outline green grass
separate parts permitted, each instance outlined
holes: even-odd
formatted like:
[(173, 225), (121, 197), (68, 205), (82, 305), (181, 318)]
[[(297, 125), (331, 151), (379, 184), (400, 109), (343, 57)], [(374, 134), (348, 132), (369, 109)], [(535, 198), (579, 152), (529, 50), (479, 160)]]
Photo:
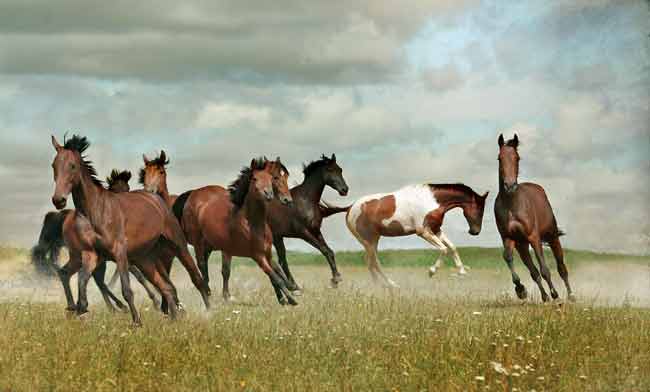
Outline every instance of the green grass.
[(176, 322), (169, 322), (153, 311), (144, 312), (144, 328), (131, 330), (127, 315), (115, 316), (99, 309), (89, 320), (66, 320), (59, 304), (0, 303), (0, 389), (5, 390), (170, 390), (272, 390), (295, 391), (317, 390), (348, 391), (373, 390), (451, 390), (455, 391), (482, 390), (488, 384), (491, 390), (549, 390), (566, 391), (589, 390), (621, 390), (638, 391), (650, 389), (650, 310), (629, 308), (596, 308), (574, 305), (559, 307), (534, 304), (522, 305), (512, 300), (492, 301), (453, 300), (439, 301), (421, 297), (367, 295), (361, 292), (335, 293), (331, 290), (312, 293), (307, 304), (294, 308), (279, 308), (264, 289), (256, 306), (226, 305), (208, 317), (193, 313)]
[[(438, 251), (431, 249), (393, 250), (379, 250), (379, 257), (383, 267), (415, 267), (430, 266), (438, 255)], [(474, 268), (490, 269), (497, 268), (507, 268), (502, 257), (503, 248), (459, 247), (458, 251), (464, 264)], [(643, 264), (650, 264), (650, 256), (640, 256), (620, 254), (602, 253), (580, 250), (574, 250), (566, 249), (565, 254), (565, 262), (569, 265), (587, 262), (608, 262), (614, 260), (618, 262), (627, 262)], [(325, 257), (318, 253), (312, 253), (289, 251), (287, 257), (290, 265), (326, 265)], [(336, 256), (337, 265), (346, 266), (365, 266), (362, 251), (337, 251)], [(545, 256), (548, 262), (555, 265), (552, 253), (545, 248)], [(220, 255), (216, 252), (211, 255), (210, 262), (220, 263)], [(241, 259), (245, 264), (247, 259)], [(531, 256), (534, 256), (531, 249)]]

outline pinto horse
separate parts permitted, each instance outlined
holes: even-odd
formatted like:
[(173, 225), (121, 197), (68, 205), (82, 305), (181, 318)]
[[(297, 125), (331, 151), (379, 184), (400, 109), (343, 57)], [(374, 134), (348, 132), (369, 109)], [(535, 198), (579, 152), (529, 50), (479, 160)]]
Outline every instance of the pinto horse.
[[(68, 305), (66, 310), (75, 311), (76, 307), (69, 283), (71, 276), (77, 273), (82, 265), (82, 256), (84, 252), (96, 253), (93, 244), (88, 241), (94, 237), (92, 227), (88, 219), (77, 211), (69, 210), (53, 211), (46, 214), (41, 231), (38, 244), (33, 248), (32, 257), (44, 260), (49, 258), (49, 264), (54, 267), (62, 283)], [(109, 310), (115, 310), (111, 299), (119, 309), (126, 310), (125, 305), (117, 299), (104, 282), (106, 264), (103, 257), (97, 256), (100, 261), (92, 275), (98, 287)], [(130, 188), (128, 183), (132, 174), (128, 171), (119, 171), (114, 169), (106, 179), (109, 191), (116, 192), (128, 192)], [(155, 306), (158, 307), (158, 299), (143, 275), (135, 266), (130, 266), (129, 270), (145, 289)], [(69, 261), (62, 267), (58, 267), (57, 259), (60, 252), (60, 248), (64, 245), (69, 249)]]
[(399, 287), (396, 283), (385, 276), (380, 267), (377, 252), (378, 242), (381, 236), (395, 237), (416, 234), (442, 252), (428, 271), (431, 277), (439, 267), (443, 256), (447, 254), (447, 248), (451, 249), (455, 263), (461, 274), (466, 274), (465, 268), (455, 247), (441, 230), (444, 216), (450, 209), (461, 208), (468, 224), (470, 235), (478, 235), (481, 230), (485, 203), (488, 193), (480, 196), (464, 184), (418, 184), (406, 186), (394, 192), (370, 195), (360, 198), (349, 207), (339, 208), (347, 211), (346, 222), (349, 229), (365, 249), (365, 259), (374, 280), (377, 281), (378, 275), (382, 277), (386, 286)]
[(284, 242), (283, 238), (298, 238), (302, 239), (321, 252), (325, 257), (330, 267), (332, 275), (331, 282), (334, 287), (341, 281), (341, 276), (337, 269), (334, 253), (325, 240), (321, 232), (322, 219), (332, 214), (328, 208), (319, 203), (325, 186), (329, 186), (335, 190), (342, 196), (346, 196), (349, 189), (343, 177), (341, 168), (337, 163), (334, 153), (330, 159), (324, 155), (319, 160), (311, 162), (303, 168), (304, 178), (303, 182), (290, 190), (293, 201), (293, 205), (286, 205), (275, 200), (270, 203), (268, 216), (273, 234), (273, 242), (278, 255), (279, 262), (288, 280), (288, 288), (292, 291), (299, 291), (300, 287), (296, 283), (288, 267)]
[[(558, 272), (563, 280), (570, 300), (574, 300), (568, 277), (568, 272), (564, 261), (563, 250), (559, 238), (564, 233), (558, 228), (552, 208), (544, 190), (541, 186), (533, 183), (518, 183), (519, 163), (520, 158), (518, 152), (519, 140), (516, 133), (512, 139), (505, 142), (502, 134), (498, 137), (499, 155), (499, 191), (494, 208), (497, 227), (502, 239), (504, 248), (503, 257), (510, 269), (517, 296), (521, 299), (527, 298), (527, 290), (514, 270), (513, 261), (513, 248), (516, 248), (522, 260), (529, 270), (532, 278), (538, 286), (544, 303), (549, 299), (542, 283), (542, 278), (547, 282), (553, 300), (559, 297), (552, 283), (550, 273), (545, 261), (542, 245), (543, 241), (549, 244), (557, 263)], [(529, 252), (529, 245), (533, 248), (540, 267), (540, 271), (535, 267)]]
[[(116, 262), (120, 277), (123, 296), (129, 306), (134, 324), (141, 325), (141, 320), (133, 299), (133, 293), (130, 286), (128, 268), (130, 262), (136, 265), (157, 288), (170, 306), (172, 319), (176, 317), (175, 289), (164, 269), (156, 262), (159, 252), (164, 251), (170, 252), (180, 259), (203, 298), (206, 308), (209, 308), (209, 300), (203, 279), (187, 248), (187, 243), (178, 222), (159, 196), (143, 191), (116, 193), (110, 192), (103, 187), (95, 175), (96, 171), (83, 154), (90, 145), (86, 138), (75, 135), (61, 146), (53, 135), (52, 142), (56, 155), (52, 164), (55, 184), (52, 200), (55, 207), (60, 210), (66, 206), (68, 194), (72, 194), (75, 206), (89, 221), (94, 231), (90, 242), (96, 244), (96, 250), (103, 256)], [(98, 260), (96, 254), (85, 253), (82, 258), (82, 267), (79, 274), (79, 287), (77, 311), (80, 315), (87, 310), (86, 288), (89, 277), (96, 267)]]
[(268, 219), (268, 205), (274, 197), (288, 205), (292, 200), (287, 184), (288, 172), (280, 160), (270, 161), (265, 158), (252, 159), (250, 166), (243, 168), (238, 178), (226, 189), (220, 186), (208, 186), (186, 192), (180, 195), (173, 207), (174, 212), (181, 223), (189, 243), (193, 245), (204, 277), (208, 277), (207, 262), (210, 252), (214, 250), (221, 250), (222, 256), (223, 297), (227, 300), (231, 298), (229, 290), (230, 267), (232, 256), (251, 257), (270, 279), (280, 304), (297, 304), (287, 287), (286, 278), (282, 270), (272, 259), (272, 234)]

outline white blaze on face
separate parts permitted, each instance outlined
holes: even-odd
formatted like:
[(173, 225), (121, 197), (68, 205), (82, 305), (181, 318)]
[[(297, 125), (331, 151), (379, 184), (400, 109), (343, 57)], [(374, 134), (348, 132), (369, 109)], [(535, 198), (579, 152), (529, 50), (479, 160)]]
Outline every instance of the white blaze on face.
[(425, 184), (418, 184), (416, 185), (408, 185), (392, 193), (395, 198), (396, 208), (394, 215), (390, 218), (383, 220), (382, 222), (384, 226), (388, 226), (393, 222), (397, 222), (403, 227), (405, 232), (416, 232), (422, 228), (426, 215), (433, 210), (437, 209), (439, 206), (429, 186)]

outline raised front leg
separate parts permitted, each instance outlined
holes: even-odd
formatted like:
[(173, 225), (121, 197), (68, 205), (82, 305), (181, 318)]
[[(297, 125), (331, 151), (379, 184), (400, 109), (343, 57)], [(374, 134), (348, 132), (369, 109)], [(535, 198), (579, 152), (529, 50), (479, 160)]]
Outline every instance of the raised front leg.
[(527, 298), (527, 292), (525, 286), (522, 284), (518, 275), (514, 270), (513, 257), (513, 250), (515, 246), (514, 240), (510, 239), (505, 239), (503, 242), (504, 248), (503, 257), (511, 273), (512, 281), (515, 286), (515, 290), (517, 295), (519, 299), (523, 299)]
[(435, 235), (429, 228), (424, 228), (417, 231), (417, 235), (432, 245), (440, 250), (438, 257), (434, 263), (429, 269), (429, 276), (432, 277), (437, 271), (441, 264), (443, 257), (448, 253), (447, 247), (439, 236)]
[(451, 250), (455, 264), (458, 269), (459, 274), (463, 275), (467, 273), (466, 269), (463, 263), (455, 246), (441, 230), (439, 236), (442, 241), (447, 247), (447, 248)]
[(277, 253), (279, 263), (288, 281), (287, 285), (288, 289), (296, 294), (300, 292), (301, 288), (297, 284), (294, 278), (291, 273), (287, 262), (286, 253), (286, 249), (284, 243), (283, 238), (279, 236), (275, 237), (274, 235), (273, 243)]

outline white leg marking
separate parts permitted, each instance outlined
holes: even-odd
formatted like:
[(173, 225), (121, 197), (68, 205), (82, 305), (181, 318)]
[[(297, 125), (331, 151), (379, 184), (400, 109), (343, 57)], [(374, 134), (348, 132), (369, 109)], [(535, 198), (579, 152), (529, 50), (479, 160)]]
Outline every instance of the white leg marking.
[(440, 253), (434, 264), (429, 269), (430, 276), (431, 275), (435, 274), (437, 270), (440, 266), (443, 256), (447, 254), (447, 248), (443, 242), (439, 237), (432, 233), (430, 229), (424, 228), (421, 233), (418, 233), (419, 236), (432, 245), (440, 250)]
[(456, 266), (459, 270), (459, 274), (463, 275), (467, 273), (466, 269), (461, 260), (457, 250), (453, 243), (448, 239), (445, 234), (441, 231), (439, 235), (440, 239), (445, 243), (452, 252), (454, 261)]

